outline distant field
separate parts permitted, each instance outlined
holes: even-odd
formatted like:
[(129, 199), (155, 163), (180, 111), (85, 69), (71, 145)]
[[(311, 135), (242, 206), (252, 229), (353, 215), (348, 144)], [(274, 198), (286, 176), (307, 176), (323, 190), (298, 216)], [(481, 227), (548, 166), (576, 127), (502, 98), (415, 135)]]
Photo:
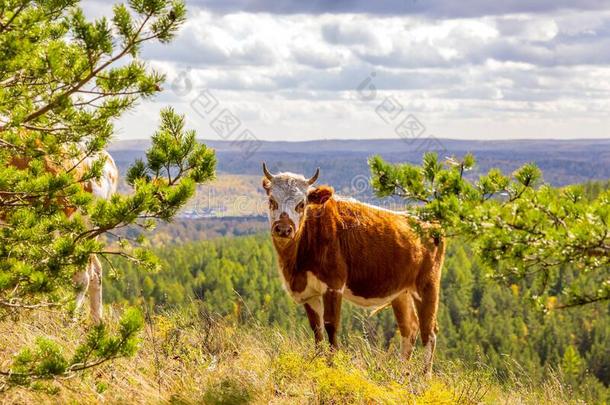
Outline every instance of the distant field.
[[(266, 215), (266, 201), (261, 185), (261, 176), (253, 175), (223, 174), (219, 173), (214, 181), (197, 187), (196, 195), (184, 206), (177, 218), (226, 217), (241, 217)], [(120, 193), (130, 193), (130, 188), (123, 180), (118, 188)]]
[(207, 216), (214, 217), (266, 215), (266, 200), (261, 185), (261, 176), (249, 175), (219, 174), (216, 180), (208, 184), (200, 186), (195, 197), (190, 200), (179, 216), (183, 218)]

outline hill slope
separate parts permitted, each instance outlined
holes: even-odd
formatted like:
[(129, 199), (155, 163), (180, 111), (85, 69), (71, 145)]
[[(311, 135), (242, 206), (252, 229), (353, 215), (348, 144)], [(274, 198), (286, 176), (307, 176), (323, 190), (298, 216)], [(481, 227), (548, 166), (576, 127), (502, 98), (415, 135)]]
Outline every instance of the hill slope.
[[(389, 404), (512, 403), (571, 403), (569, 391), (554, 379), (535, 387), (523, 379), (511, 378), (500, 383), (488, 369), (467, 372), (459, 363), (437, 362), (435, 376), (429, 381), (421, 375), (419, 355), (408, 364), (401, 360), (394, 349), (386, 353), (373, 349), (361, 340), (351, 341), (334, 356), (325, 350), (316, 350), (310, 338), (300, 329), (290, 334), (259, 325), (243, 326), (230, 319), (219, 319), (197, 310), (187, 312), (157, 315), (148, 322), (139, 353), (132, 359), (120, 359), (69, 379), (37, 383), (34, 390), (14, 387), (2, 392), (2, 404), (31, 403), (113, 403), (232, 404), (385, 403)], [(68, 320), (58, 315), (39, 314), (17, 324), (5, 320), (1, 322), (0, 364), (5, 364), (12, 356), (11, 347), (31, 342), (43, 329), (51, 339), (63, 342), (66, 351), (70, 352), (82, 336), (82, 328), (75, 325), (65, 326)]]

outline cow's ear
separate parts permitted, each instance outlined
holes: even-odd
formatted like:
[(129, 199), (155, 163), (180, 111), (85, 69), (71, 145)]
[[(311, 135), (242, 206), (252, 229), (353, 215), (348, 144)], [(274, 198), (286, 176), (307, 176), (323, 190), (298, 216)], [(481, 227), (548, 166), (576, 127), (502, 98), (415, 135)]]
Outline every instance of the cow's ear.
[(265, 190), (267, 194), (269, 194), (271, 189), (271, 181), (265, 177), (263, 177), (262, 182), (262, 186)]
[(307, 196), (308, 203), (319, 204), (323, 204), (331, 198), (334, 193), (334, 189), (329, 186), (320, 186), (310, 191)]

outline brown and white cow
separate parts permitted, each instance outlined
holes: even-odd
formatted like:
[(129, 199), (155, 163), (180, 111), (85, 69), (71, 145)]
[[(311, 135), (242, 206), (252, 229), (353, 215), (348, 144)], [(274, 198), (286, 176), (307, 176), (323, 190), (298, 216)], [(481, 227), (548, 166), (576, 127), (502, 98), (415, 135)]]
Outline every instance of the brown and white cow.
[[(95, 155), (68, 160), (61, 165), (54, 164), (49, 161), (45, 161), (45, 170), (50, 173), (56, 173), (72, 169), (74, 174), (77, 179), (89, 170), (94, 162), (100, 159), (104, 159), (104, 165), (99, 179), (87, 181), (82, 184), (83, 189), (98, 198), (109, 199), (116, 192), (119, 178), (118, 168), (110, 154), (106, 150)], [(76, 312), (81, 309), (87, 292), (89, 292), (90, 309), (92, 321), (98, 325), (102, 319), (102, 265), (97, 255), (91, 255), (87, 267), (73, 276), (78, 292), (76, 298)], [(10, 164), (18, 169), (27, 169), (30, 159), (17, 156), (11, 160)], [(63, 211), (69, 217), (74, 214), (75, 210), (73, 206), (65, 205)], [(0, 190), (0, 200), (3, 195)], [(0, 221), (2, 216), (0, 212)]]
[[(304, 305), (317, 344), (322, 341), (325, 328), (331, 347), (336, 348), (342, 298), (360, 306), (378, 308), (388, 305), (392, 306), (402, 338), (403, 354), (409, 360), (419, 331), (425, 348), (425, 372), (430, 375), (436, 342), (437, 323), (436, 318), (439, 299), (440, 276), (445, 250), (444, 239), (419, 235), (413, 228), (415, 219), (404, 213), (392, 211), (335, 195), (330, 186), (313, 186), (319, 175), (319, 169), (311, 179), (292, 173), (271, 174), (263, 162), (263, 186), (269, 198), (269, 216), (273, 243), (277, 252), (281, 278), (286, 290), (296, 301)], [(419, 226), (427, 229), (431, 224), (418, 222)]]

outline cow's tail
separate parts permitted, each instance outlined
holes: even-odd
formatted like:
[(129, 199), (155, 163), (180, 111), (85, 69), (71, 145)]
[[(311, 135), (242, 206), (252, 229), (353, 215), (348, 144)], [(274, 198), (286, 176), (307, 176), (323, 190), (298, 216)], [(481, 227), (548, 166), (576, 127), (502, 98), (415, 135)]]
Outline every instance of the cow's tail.
[(444, 261), (446, 249), (446, 239), (444, 235), (440, 235), (435, 238), (435, 245), (436, 245), (434, 261), (438, 272), (440, 274)]
[(378, 307), (374, 309), (370, 312), (369, 317), (372, 317), (378, 313), (392, 305), (391, 300), (390, 302), (383, 304)]

